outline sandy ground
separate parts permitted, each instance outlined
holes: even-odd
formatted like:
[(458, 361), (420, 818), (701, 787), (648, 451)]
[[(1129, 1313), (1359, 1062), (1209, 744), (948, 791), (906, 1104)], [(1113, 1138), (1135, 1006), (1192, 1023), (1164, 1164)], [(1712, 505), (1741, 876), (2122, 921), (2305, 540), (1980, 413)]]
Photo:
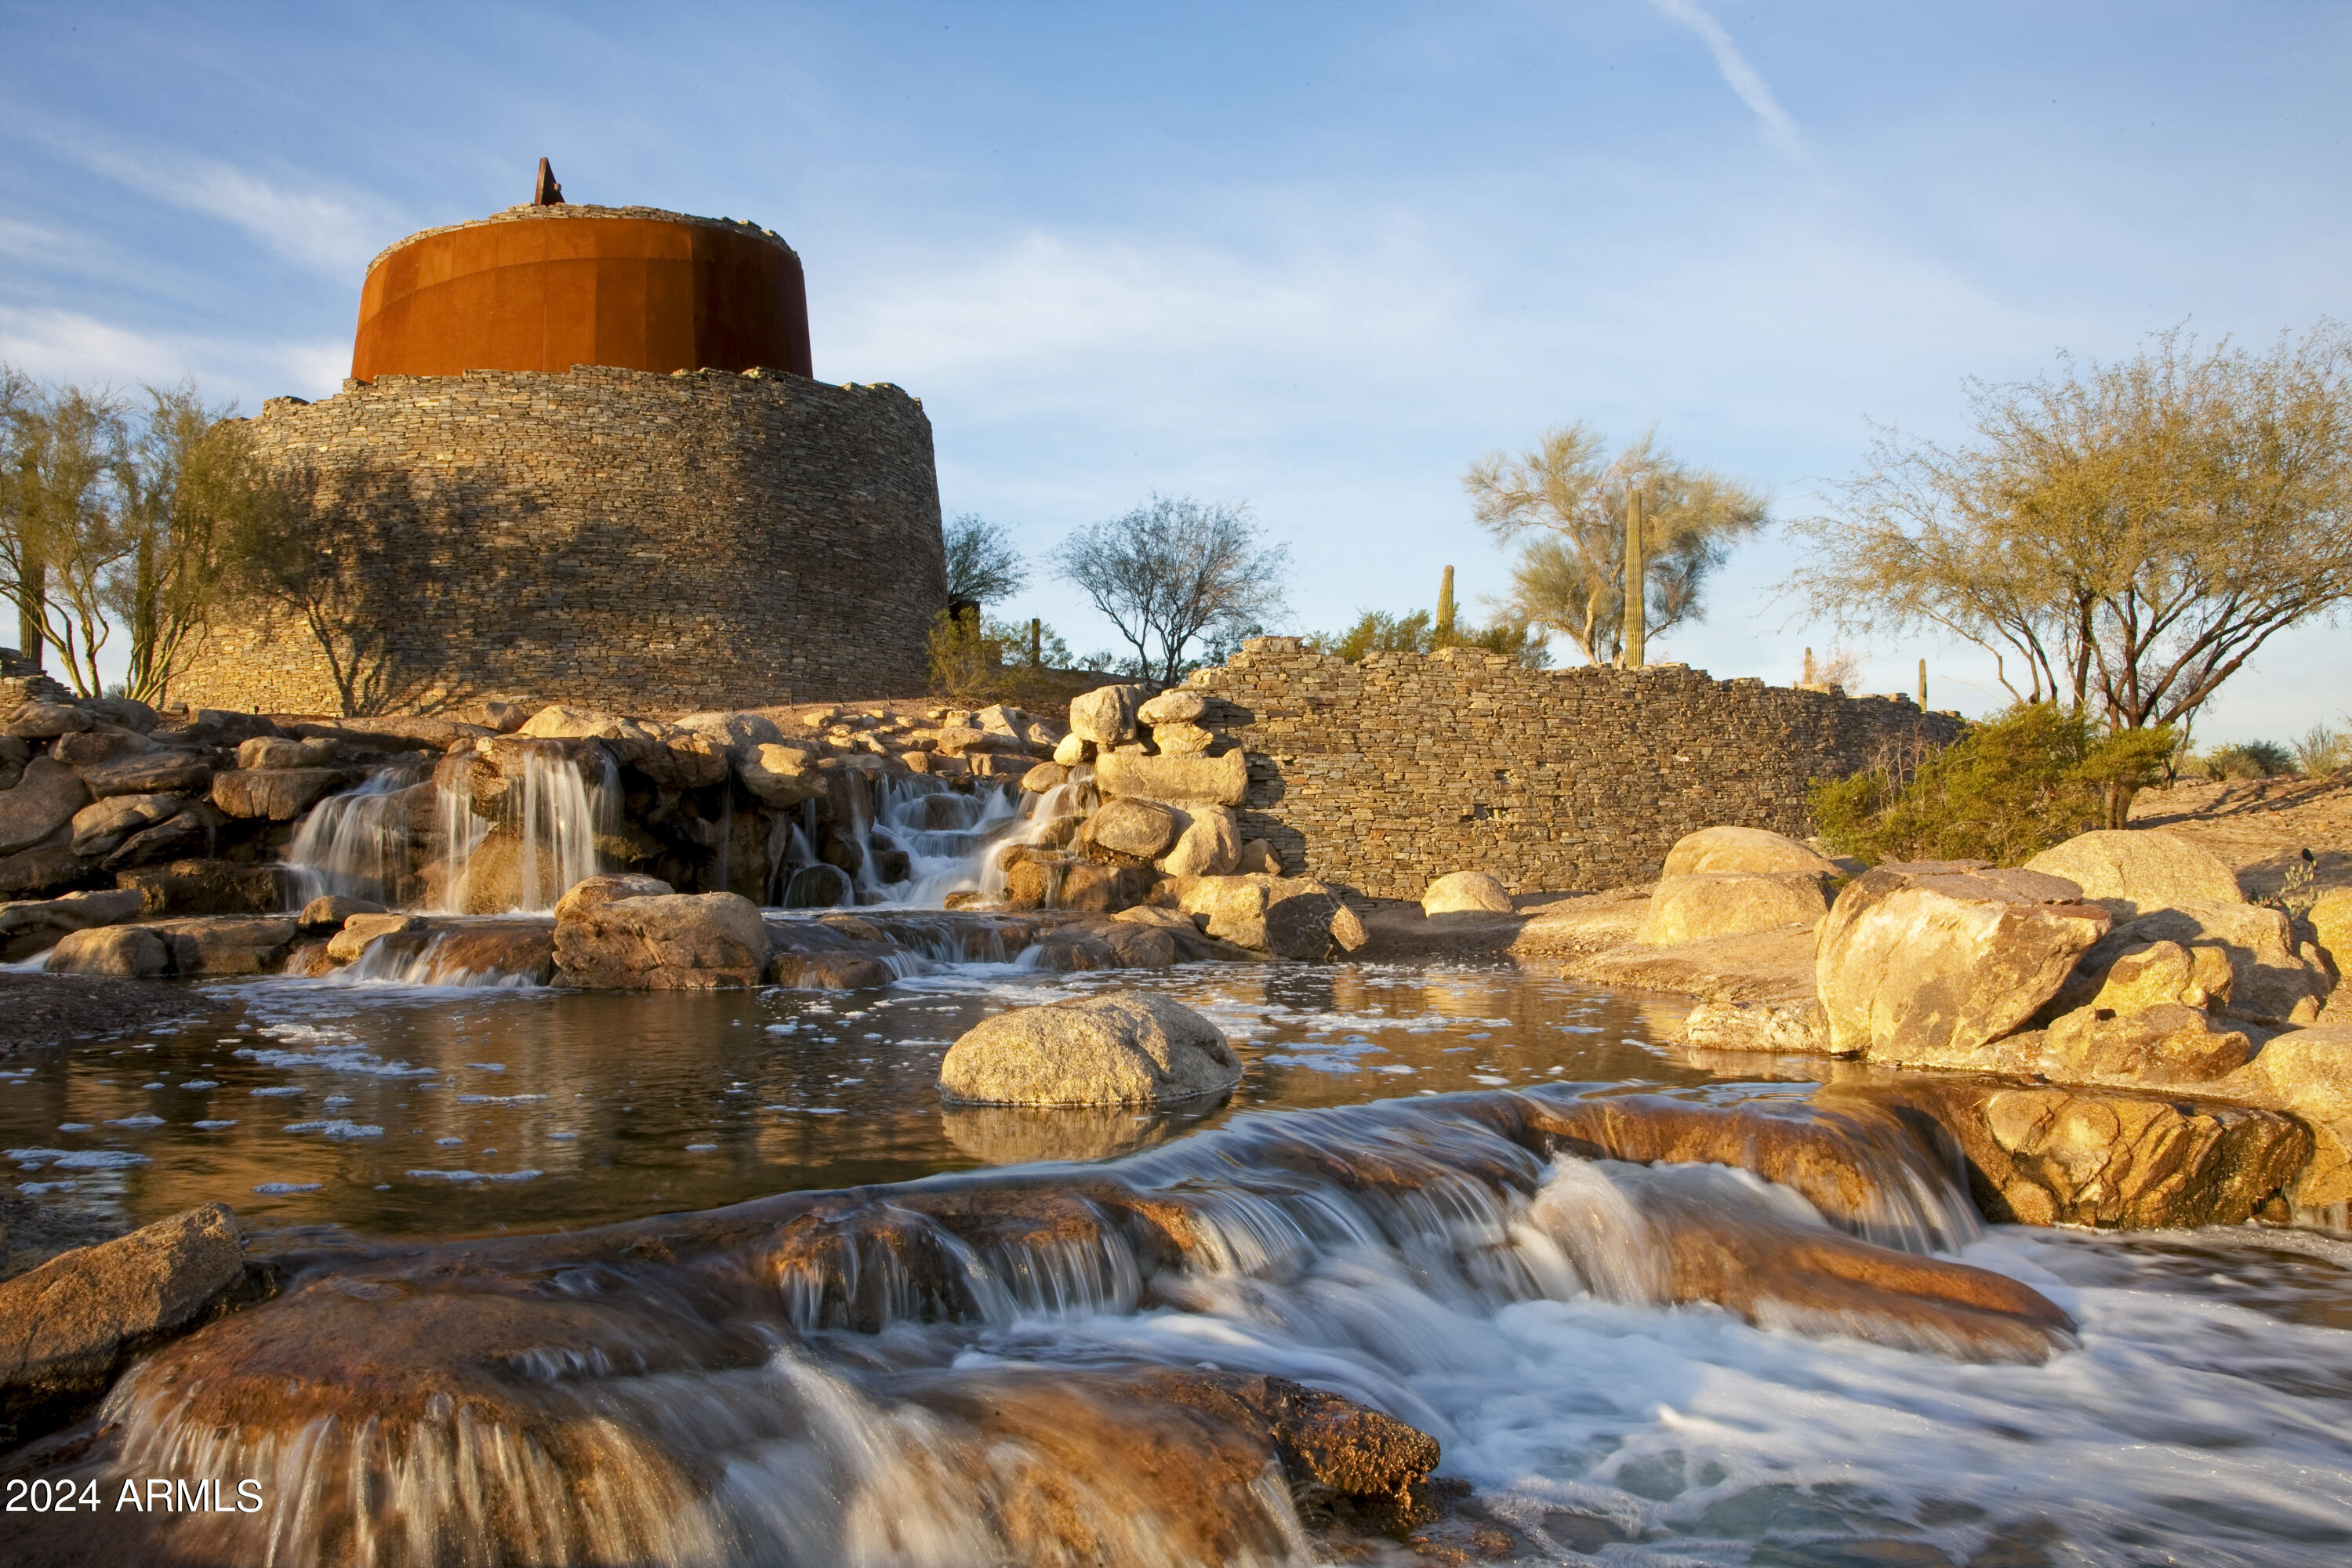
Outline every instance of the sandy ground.
[(2235, 869), (2249, 898), (2273, 896), (2291, 866), (2308, 849), (2312, 855), (2315, 886), (2352, 886), (2352, 768), (2318, 779), (2288, 778), (2179, 785), (2170, 789), (2143, 791), (2134, 801), (2130, 822), (2136, 827), (2163, 827), (2196, 840)]

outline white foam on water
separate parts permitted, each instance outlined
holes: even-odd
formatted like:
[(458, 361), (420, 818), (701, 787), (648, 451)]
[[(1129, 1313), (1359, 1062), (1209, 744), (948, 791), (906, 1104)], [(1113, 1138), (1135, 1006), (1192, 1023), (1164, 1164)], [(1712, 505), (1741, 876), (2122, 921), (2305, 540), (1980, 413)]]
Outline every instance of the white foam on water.
[[(1894, 1539), (1964, 1563), (2004, 1529), (2058, 1521), (2067, 1543), (2052, 1561), (2124, 1568), (2156, 1561), (2300, 1568), (2352, 1559), (2352, 1332), (2280, 1321), (2217, 1297), (2113, 1282), (2101, 1256), (2146, 1240), (2001, 1228), (1966, 1248), (1964, 1260), (2029, 1282), (2077, 1317), (2082, 1344), (2040, 1365), (1979, 1364), (1851, 1339), (1752, 1325), (1711, 1304), (1661, 1308), (1643, 1219), (1627, 1201), (1608, 1167), (1561, 1161), (1533, 1204), (1517, 1205), (1498, 1233), (1465, 1217), (1454, 1226), (1454, 1263), (1431, 1268), (1407, 1247), (1339, 1241), (1187, 1282), (1171, 1308), (1017, 1321), (982, 1337), (957, 1364), (1054, 1366), (1131, 1359), (1283, 1375), (1378, 1406), (1440, 1437), (1444, 1473), (1471, 1480), (1486, 1508), (1533, 1531), (1552, 1510), (1599, 1516), (1654, 1544), (1611, 1546), (1601, 1560), (1625, 1563), (1849, 1563), (1839, 1542)], [(1525, 1273), (1518, 1300), (1500, 1300), (1454, 1271), (1501, 1246)], [(1726, 1171), (1705, 1180), (1727, 1201), (1742, 1187), (1783, 1219), (1811, 1211), (1794, 1193)], [(2267, 1245), (2267, 1234), (2242, 1229), (2186, 1238), (2219, 1247)]]
[(5, 1150), (5, 1157), (18, 1163), (21, 1168), (34, 1170), (48, 1165), (60, 1169), (92, 1171), (123, 1169), (152, 1163), (150, 1156), (131, 1151), (110, 1149), (74, 1151), (37, 1148)]
[(331, 1140), (343, 1141), (381, 1137), (385, 1130), (380, 1125), (355, 1123), (346, 1119), (334, 1119), (287, 1124), (282, 1130), (290, 1133), (320, 1133)]
[(448, 1182), (455, 1184), (483, 1182), (522, 1182), (535, 1179), (545, 1173), (540, 1170), (527, 1169), (505, 1173), (479, 1173), (468, 1170), (444, 1170), (413, 1169), (404, 1173), (407, 1177), (418, 1180)]
[(251, 1189), (257, 1194), (269, 1195), (295, 1194), (319, 1191), (323, 1186), (322, 1183), (299, 1183), (271, 1182), (257, 1184)]

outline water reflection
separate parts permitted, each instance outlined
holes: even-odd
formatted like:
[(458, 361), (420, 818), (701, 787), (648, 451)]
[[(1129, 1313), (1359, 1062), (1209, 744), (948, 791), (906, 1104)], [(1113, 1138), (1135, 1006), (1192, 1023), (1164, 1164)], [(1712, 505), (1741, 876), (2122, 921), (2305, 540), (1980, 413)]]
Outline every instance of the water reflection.
[[(142, 1221), (218, 1197), (261, 1230), (334, 1225), (362, 1235), (411, 1235), (583, 1225), (798, 1189), (894, 1181), (983, 1164), (1115, 1157), (1257, 1108), (1298, 1108), (1557, 1079), (1705, 1080), (1649, 1045), (1681, 1012), (1550, 976), (1504, 971), (1236, 963), (1072, 976), (970, 964), (863, 993), (590, 994), (357, 987), (275, 979), (213, 987), (213, 1018), (17, 1063), (0, 1080), (0, 1147), (20, 1152), (16, 1178), (58, 1201)], [(1249, 1064), (1242, 1087), (1225, 1104), (1172, 1113), (945, 1111), (935, 1092), (938, 1060), (954, 1038), (993, 1012), (1066, 994), (1139, 984), (1166, 992), (1219, 1022)]]

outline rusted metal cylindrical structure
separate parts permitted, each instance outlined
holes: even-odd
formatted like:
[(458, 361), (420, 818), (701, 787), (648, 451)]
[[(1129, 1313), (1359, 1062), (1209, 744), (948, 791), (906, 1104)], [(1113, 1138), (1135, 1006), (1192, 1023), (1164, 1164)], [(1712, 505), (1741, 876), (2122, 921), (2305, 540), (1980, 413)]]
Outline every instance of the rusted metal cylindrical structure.
[(387, 248), (372, 262), (363, 286), (351, 374), (364, 383), (382, 375), (452, 375), (473, 370), (565, 372), (577, 363), (647, 371), (774, 369), (813, 375), (804, 283), (799, 258), (780, 237), (753, 225), (646, 209), (557, 205), (520, 206), (476, 222), (420, 232)]

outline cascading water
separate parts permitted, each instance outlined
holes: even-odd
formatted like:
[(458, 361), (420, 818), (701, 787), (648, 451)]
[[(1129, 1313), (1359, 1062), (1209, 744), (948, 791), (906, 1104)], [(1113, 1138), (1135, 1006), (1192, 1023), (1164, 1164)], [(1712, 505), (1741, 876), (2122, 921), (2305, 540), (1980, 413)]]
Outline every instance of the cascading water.
[(986, 785), (968, 795), (917, 775), (861, 780), (847, 795), (851, 817), (846, 835), (860, 847), (854, 870), (826, 861), (819, 852), (820, 832), (814, 801), (775, 819), (768, 837), (767, 902), (784, 909), (887, 905), (924, 909), (941, 909), (950, 893), (1002, 891), (1003, 874), (995, 858), (1006, 845), (1025, 840), (1055, 815), (1074, 809), (1087, 785), (1082, 781), (1035, 796), (1004, 784)]
[[(457, 1243), (309, 1261), (278, 1297), (161, 1351), (116, 1388), (104, 1474), (258, 1477), (261, 1513), (178, 1521), (166, 1545), (278, 1564), (601, 1561), (879, 1565), (992, 1563), (1306, 1563), (1318, 1559), (1294, 1499), (1330, 1495), (1276, 1471), (1263, 1448), (1198, 1417), (1265, 1377), (1325, 1390), (1429, 1433), (1527, 1563), (1591, 1552), (1624, 1563), (2069, 1562), (2221, 1561), (2285, 1567), (2329, 1561), (2352, 1534), (2345, 1334), (2305, 1336), (2294, 1376), (2273, 1377), (2223, 1305), (2071, 1282), (2117, 1278), (2109, 1243), (1984, 1236), (1939, 1152), (1910, 1143), (1895, 1118), (1830, 1117), (1787, 1171), (1822, 1200), (1719, 1164), (1635, 1165), (1552, 1147), (1586, 1131), (1575, 1092), (1529, 1091), (1257, 1117), (1123, 1162), (791, 1196), (568, 1236)], [(1743, 1121), (1712, 1144), (1729, 1154), (1764, 1124)], [(1908, 1196), (1877, 1187), (1897, 1167)]]
[(609, 868), (598, 841), (619, 831), (618, 769), (604, 750), (548, 742), (524, 745), (520, 775), (509, 781), (492, 818), (482, 818), (463, 791), (442, 785), (443, 860), (436, 913), (547, 913), (574, 883)]
[(293, 910), (322, 895), (340, 894), (397, 908), (415, 897), (414, 847), (415, 837), (410, 822), (411, 804), (404, 793), (425, 781), (425, 768), (401, 764), (374, 772), (356, 789), (319, 801), (302, 818), (290, 843), (285, 866)]

